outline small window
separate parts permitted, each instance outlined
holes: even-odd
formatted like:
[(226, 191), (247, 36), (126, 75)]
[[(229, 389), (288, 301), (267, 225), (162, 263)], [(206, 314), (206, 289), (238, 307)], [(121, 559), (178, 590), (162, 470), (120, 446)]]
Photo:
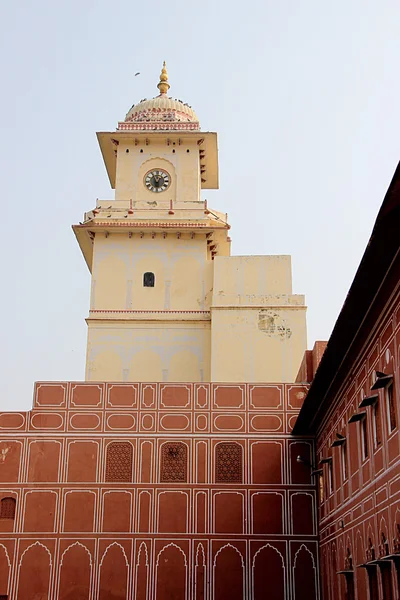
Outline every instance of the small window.
[(161, 453), (161, 462), (160, 481), (164, 483), (173, 482), (187, 482), (187, 448), (186, 444), (179, 442), (171, 442), (162, 444)]
[(347, 446), (344, 442), (341, 446), (341, 451), (342, 467), (343, 481), (347, 480), (348, 476), (347, 461)]
[(390, 383), (386, 388), (386, 398), (388, 411), (389, 423), (389, 434), (396, 428), (397, 424), (396, 413), (396, 409), (394, 399), (393, 387), (393, 383)]
[(369, 454), (368, 443), (368, 442), (367, 420), (365, 416), (360, 422), (361, 442), (362, 451), (362, 455), (363, 461), (367, 459)]
[(319, 475), (318, 481), (319, 495), (319, 499), (320, 503), (323, 503), (325, 498), (324, 489), (324, 478), (322, 473), (320, 474)]
[(143, 286), (146, 287), (154, 287), (155, 285), (155, 277), (154, 273), (150, 272), (146, 272), (143, 276)]
[(106, 469), (106, 473), (105, 480), (108, 482), (132, 482), (133, 446), (128, 442), (112, 442), (107, 446)]
[(332, 461), (329, 461), (328, 464), (328, 488), (329, 494), (330, 496), (333, 492), (333, 468)]
[(381, 416), (379, 402), (377, 399), (372, 408), (373, 424), (374, 445), (376, 449), (380, 445), (382, 441), (381, 424)]
[(243, 478), (242, 459), (243, 450), (241, 444), (227, 442), (225, 443), (219, 443), (216, 447), (216, 468), (215, 479), (217, 483), (242, 483)]
[(0, 596), (0, 600), (8, 600), (8, 595), (5, 595), (1, 594)]
[(16, 500), (14, 498), (10, 497), (6, 497), (1, 500), (0, 507), (0, 518), (5, 519), (15, 519), (16, 504)]

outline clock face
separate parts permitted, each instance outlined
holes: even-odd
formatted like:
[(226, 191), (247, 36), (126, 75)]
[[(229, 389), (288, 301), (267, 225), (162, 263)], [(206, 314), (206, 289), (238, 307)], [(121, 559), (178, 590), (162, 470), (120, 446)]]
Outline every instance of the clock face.
[(162, 170), (155, 169), (150, 171), (145, 175), (144, 182), (149, 191), (157, 193), (165, 191), (169, 187), (170, 183), (170, 177), (168, 173)]

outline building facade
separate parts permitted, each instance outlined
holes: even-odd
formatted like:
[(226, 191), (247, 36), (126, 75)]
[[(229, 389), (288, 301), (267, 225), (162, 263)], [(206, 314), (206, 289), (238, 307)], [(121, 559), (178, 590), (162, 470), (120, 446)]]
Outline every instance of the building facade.
[(307, 389), (302, 384), (278, 384), (274, 385), (83, 383), (36, 383), (34, 409), (29, 413), (4, 413), (0, 414), (1, 440), (0, 593), (19, 600), (53, 598), (190, 599), (262, 599), (267, 589), (272, 600), (318, 598), (318, 561), (315, 487), (310, 472), (312, 442), (308, 439), (291, 439), (290, 432)]
[(324, 600), (394, 600), (400, 597), (400, 401), (400, 169), (399, 165), (384, 200), (368, 245), (318, 369), (313, 377), (302, 377), (302, 381), (313, 381), (294, 429), (294, 433), (314, 435), (316, 442), (316, 468), (320, 477), (319, 524), (323, 595)]
[(319, 599), (316, 493), (312, 472), (313, 438), (290, 435), (309, 385), (294, 380), (306, 346), (304, 297), (292, 294), (290, 260), (287, 256), (231, 257), (227, 216), (210, 208), (200, 196), (201, 189), (218, 188), (217, 134), (201, 132), (193, 108), (167, 96), (169, 85), (165, 66), (158, 86), (161, 95), (133, 106), (116, 131), (97, 134), (115, 199), (100, 202), (73, 228), (92, 276), (86, 382), (37, 382), (32, 412), (0, 413), (0, 599), (26, 600), (145, 600), (234, 599), (305, 600)]
[(293, 382), (306, 347), (306, 329), (304, 296), (292, 294), (290, 256), (230, 256), (229, 227), (226, 214), (211, 209), (201, 197), (201, 190), (218, 188), (217, 133), (202, 132), (196, 115), (191, 107), (167, 96), (169, 86), (165, 67), (159, 82), (160, 95), (133, 106), (115, 132), (98, 132), (98, 139), (111, 185), (115, 190), (115, 200), (98, 201), (96, 207), (85, 215), (84, 223), (73, 227), (92, 277), (88, 332), (86, 379), (90, 381), (241, 382)]

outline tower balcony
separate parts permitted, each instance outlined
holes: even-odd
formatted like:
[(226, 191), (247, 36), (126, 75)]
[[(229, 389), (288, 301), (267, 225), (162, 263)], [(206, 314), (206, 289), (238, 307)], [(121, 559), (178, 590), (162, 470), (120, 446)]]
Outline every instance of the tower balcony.
[(186, 202), (174, 202), (170, 200), (163, 201), (155, 200), (152, 202), (138, 202), (130, 200), (97, 200), (95, 208), (89, 211), (84, 214), (84, 223), (94, 222), (94, 223), (105, 220), (138, 221), (153, 221), (162, 219), (164, 221), (175, 221), (177, 220), (199, 222), (212, 222), (217, 226), (225, 228), (230, 228), (227, 222), (228, 214), (209, 209), (206, 200)]

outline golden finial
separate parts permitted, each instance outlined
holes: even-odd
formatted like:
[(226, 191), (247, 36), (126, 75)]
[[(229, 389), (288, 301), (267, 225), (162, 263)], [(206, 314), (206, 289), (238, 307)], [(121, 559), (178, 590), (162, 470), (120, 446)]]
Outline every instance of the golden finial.
[(168, 75), (166, 66), (166, 62), (164, 60), (163, 65), (163, 67), (160, 76), (160, 80), (157, 86), (160, 91), (161, 94), (166, 94), (170, 86), (168, 82)]

